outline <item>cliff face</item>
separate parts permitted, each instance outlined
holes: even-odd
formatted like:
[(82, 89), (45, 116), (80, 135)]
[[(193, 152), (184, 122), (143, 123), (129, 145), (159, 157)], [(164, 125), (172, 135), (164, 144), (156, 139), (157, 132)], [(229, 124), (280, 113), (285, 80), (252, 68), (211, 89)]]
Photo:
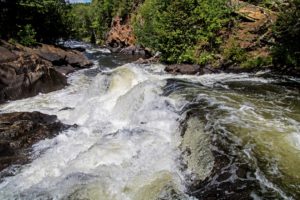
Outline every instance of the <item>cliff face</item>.
[(106, 44), (112, 51), (113, 52), (118, 52), (129, 55), (137, 55), (143, 57), (150, 57), (150, 51), (137, 45), (136, 36), (135, 36), (133, 28), (130, 22), (130, 18), (128, 16), (127, 19), (123, 20), (118, 16), (115, 16), (112, 22), (111, 28), (107, 35)]
[(111, 29), (110, 30), (107, 37), (106, 44), (112, 47), (117, 48), (117, 47), (122, 48), (135, 45), (136, 41), (135, 35), (134, 34), (133, 29), (130, 23), (130, 19), (129, 18), (123, 21), (122, 20), (119, 16), (116, 16), (113, 20)]

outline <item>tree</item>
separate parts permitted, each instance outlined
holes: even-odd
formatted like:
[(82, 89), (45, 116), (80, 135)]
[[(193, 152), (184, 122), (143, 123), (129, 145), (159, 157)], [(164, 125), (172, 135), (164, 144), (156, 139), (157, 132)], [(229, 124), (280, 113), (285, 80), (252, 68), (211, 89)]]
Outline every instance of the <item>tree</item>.
[(27, 24), (31, 24), (34, 29), (37, 33), (37, 40), (45, 42), (52, 42), (59, 38), (65, 38), (69, 36), (70, 30), (69, 20), (68, 13), (69, 7), (64, 0), (19, 0), (18, 5), (18, 10), (17, 21), (19, 26), (21, 27)]
[(276, 65), (286, 66), (287, 67), (300, 69), (300, 29), (300, 0), (291, 0), (290, 4), (282, 10), (283, 10), (279, 16), (274, 29), (275, 39), (276, 41), (273, 53), (273, 59)]
[(146, 0), (133, 19), (134, 29), (135, 33), (140, 44), (161, 52), (163, 61), (171, 63), (198, 63), (201, 52), (212, 51), (219, 43), (218, 32), (226, 25), (229, 20), (229, 9), (226, 4), (226, 0), (151, 0)]
[(14, 31), (15, 30), (16, 18), (16, 6), (17, 1), (15, 0), (0, 0), (0, 38), (9, 38)]
[(6, 0), (2, 0), (0, 6), (1, 11), (0, 28), (1, 28), (0, 33), (2, 38), (18, 38), (18, 33), (26, 27), (28, 31), (29, 24), (36, 33), (36, 40), (43, 42), (53, 42), (57, 39), (62, 37), (65, 38), (70, 34), (70, 23), (69, 12), (70, 6), (63, 0)]

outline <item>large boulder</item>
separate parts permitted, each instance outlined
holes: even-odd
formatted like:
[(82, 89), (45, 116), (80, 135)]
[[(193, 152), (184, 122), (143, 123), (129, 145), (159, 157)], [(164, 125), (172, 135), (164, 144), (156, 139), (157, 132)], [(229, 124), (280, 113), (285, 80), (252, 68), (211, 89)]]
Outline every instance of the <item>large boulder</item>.
[(43, 139), (53, 137), (62, 131), (70, 127), (69, 125), (65, 125), (58, 121), (56, 116), (52, 115), (48, 115), (37, 112), (28, 113), (24, 112), (18, 112), (16, 113), (12, 113), (0, 114), (0, 171), (12, 165), (18, 165), (27, 163), (29, 160), (29, 148), (34, 144)]
[(16, 55), (7, 49), (3, 47), (0, 46), (0, 63), (12, 61), (16, 59), (17, 59), (17, 55)]
[(34, 96), (40, 93), (46, 93), (60, 89), (67, 85), (67, 79), (65, 75), (73, 72), (77, 69), (87, 68), (93, 64), (81, 52), (74, 50), (64, 49), (51, 45), (42, 44), (34, 48), (25, 47), (19, 44), (11, 44), (1, 40), (0, 45), (0, 103), (9, 100), (14, 100)]
[[(62, 89), (67, 83), (66, 77), (62, 74), (55, 70), (52, 64), (48, 61), (42, 59), (38, 56), (34, 54), (30, 54), (22, 51), (18, 51), (6, 49), (5, 51), (10, 52), (15, 55), (14, 60), (12, 59), (7, 62), (0, 63), (0, 103), (9, 100), (14, 100), (33, 96), (39, 93), (45, 93), (60, 89)], [(0, 60), (4, 60), (1, 55), (0, 53)]]
[(36, 54), (42, 58), (48, 61), (52, 62), (53, 65), (57, 66), (66, 65), (68, 64), (75, 68), (86, 68), (92, 65), (92, 61), (91, 63), (81, 52), (74, 50), (67, 50), (51, 45), (42, 44), (42, 45), (36, 48), (31, 49), (26, 47), (27, 51), (28, 51)]

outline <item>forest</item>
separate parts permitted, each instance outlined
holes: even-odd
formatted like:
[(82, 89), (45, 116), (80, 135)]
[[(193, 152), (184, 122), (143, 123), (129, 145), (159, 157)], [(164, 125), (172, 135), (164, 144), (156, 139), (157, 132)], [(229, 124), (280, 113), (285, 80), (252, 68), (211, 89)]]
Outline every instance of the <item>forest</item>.
[[(161, 61), (167, 63), (191, 63), (216, 66), (223, 64), (232, 65), (236, 64), (245, 68), (252, 67), (271, 66), (299, 69), (300, 58), (299, 54), (300, 50), (299, 40), (300, 30), (300, 0), (273, 0), (249, 0), (245, 2), (258, 6), (276, 14), (276, 22), (272, 21), (271, 26), (259, 27), (256, 35), (264, 34), (268, 37), (256, 46), (261, 49), (268, 49), (264, 56), (250, 48), (233, 42), (229, 42), (237, 27), (241, 25), (241, 16), (236, 14), (233, 1), (225, 0), (162, 0), (95, 0), (87, 4), (72, 4), (63, 0), (17, 0), (9, 1), (1, 1), (0, 37), (8, 40), (17, 41), (25, 45), (33, 45), (38, 42), (47, 43), (54, 43), (59, 39), (74, 39), (87, 41), (101, 45), (105, 43), (115, 17), (120, 17), (123, 24), (128, 24), (132, 27), (136, 40), (136, 44), (149, 49), (153, 52), (161, 52)], [(243, 38), (243, 35), (235, 35), (235, 37)], [(222, 63), (218, 60), (221, 55)], [(256, 41), (252, 40), (253, 46)]]

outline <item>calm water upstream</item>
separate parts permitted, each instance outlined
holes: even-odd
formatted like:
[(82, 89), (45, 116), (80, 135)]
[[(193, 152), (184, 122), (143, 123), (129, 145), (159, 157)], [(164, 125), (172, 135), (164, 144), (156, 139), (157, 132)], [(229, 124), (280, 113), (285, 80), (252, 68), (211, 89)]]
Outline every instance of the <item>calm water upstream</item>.
[(212, 196), (221, 199), (300, 199), (300, 80), (286, 78), (266, 77), (262, 75), (240, 74), (219, 74), (196, 76), (175, 76), (167, 74), (163, 71), (164, 65), (138, 65), (130, 63), (132, 58), (111, 54), (107, 50), (88, 47), (87, 54), (95, 63), (93, 68), (76, 72), (69, 76), (69, 86), (62, 90), (8, 103), (0, 106), (1, 112), (25, 111), (39, 111), (44, 113), (57, 115), (62, 122), (79, 126), (61, 133), (55, 138), (42, 141), (34, 145), (32, 155), (33, 161), (29, 164), (14, 170), (15, 175), (4, 179), (0, 184), (0, 199), (85, 199), (114, 200), (191, 199), (206, 199)]

